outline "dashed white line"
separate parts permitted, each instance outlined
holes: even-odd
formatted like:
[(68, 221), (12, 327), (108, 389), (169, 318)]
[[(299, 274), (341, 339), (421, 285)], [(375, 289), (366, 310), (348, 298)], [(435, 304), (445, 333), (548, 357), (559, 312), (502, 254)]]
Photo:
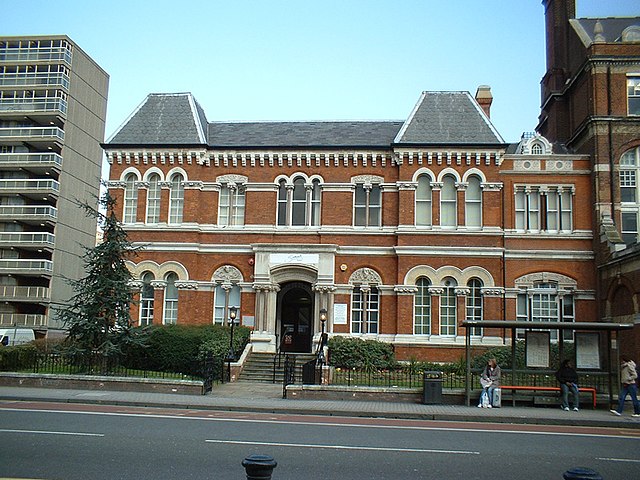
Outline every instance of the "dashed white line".
[(285, 443), (275, 442), (236, 441), (230, 440), (220, 440), (210, 439), (204, 441), (208, 443), (229, 444), (246, 445), (269, 446), (282, 447), (305, 448), (344, 450), (375, 451), (394, 452), (417, 453), (430, 453), (447, 454), (470, 455), (480, 455), (480, 452), (476, 451), (443, 450), (427, 449), (403, 448), (376, 447), (360, 446), (334, 445), (310, 444)]
[(81, 436), (96, 437), (104, 437), (104, 434), (87, 433), (77, 432), (70, 432), (48, 431), (29, 430), (9, 429), (0, 429), (0, 433), (15, 433), (32, 434), (55, 435)]
[(640, 463), (640, 459), (634, 459), (614, 458), (600, 457), (596, 459), (599, 460), (617, 462), (636, 463)]

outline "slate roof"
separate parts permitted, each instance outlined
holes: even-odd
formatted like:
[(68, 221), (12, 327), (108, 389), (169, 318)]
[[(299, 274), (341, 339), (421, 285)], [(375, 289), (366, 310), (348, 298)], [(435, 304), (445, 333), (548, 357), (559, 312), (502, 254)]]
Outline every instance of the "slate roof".
[(475, 100), (471, 96), (469, 92), (423, 92), (413, 111), (394, 140), (395, 144), (458, 145), (496, 145), (505, 143)]
[(602, 41), (606, 43), (616, 43), (622, 41), (622, 34), (625, 29), (631, 26), (636, 26), (640, 29), (640, 17), (609, 17), (601, 19), (591, 18), (570, 19), (570, 23), (586, 47), (590, 46), (596, 39), (595, 26), (598, 21), (602, 28)]
[(235, 123), (220, 123), (216, 122), (209, 124), (209, 146), (214, 147), (326, 147), (376, 147), (389, 148), (395, 136), (402, 125), (402, 121), (313, 121), (309, 122), (257, 122)]
[(206, 127), (208, 123), (203, 110), (190, 93), (179, 93), (175, 94), (150, 94), (106, 143), (110, 145), (193, 145), (206, 143)]
[(318, 121), (284, 122), (208, 122), (202, 108), (190, 93), (168, 94), (150, 94), (105, 144), (109, 147), (206, 145), (213, 148), (336, 148), (390, 148), (395, 143), (429, 145), (497, 145), (505, 144), (482, 110), (468, 92), (424, 92), (407, 121)]

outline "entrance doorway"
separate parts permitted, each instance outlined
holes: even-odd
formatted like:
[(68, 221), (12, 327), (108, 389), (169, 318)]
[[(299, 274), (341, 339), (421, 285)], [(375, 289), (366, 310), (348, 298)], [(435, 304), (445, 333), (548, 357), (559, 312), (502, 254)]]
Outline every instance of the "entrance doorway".
[(280, 292), (278, 293), (277, 310), (277, 314), (281, 343), (281, 350), (287, 352), (307, 353), (311, 352), (312, 329), (313, 297), (311, 285), (305, 282), (290, 282), (282, 285)]

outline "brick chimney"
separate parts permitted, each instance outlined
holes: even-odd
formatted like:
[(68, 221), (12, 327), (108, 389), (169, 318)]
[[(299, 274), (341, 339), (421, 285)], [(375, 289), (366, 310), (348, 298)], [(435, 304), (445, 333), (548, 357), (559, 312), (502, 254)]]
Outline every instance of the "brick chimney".
[(475, 96), (476, 101), (480, 106), (488, 118), (490, 118), (490, 108), (492, 103), (493, 97), (491, 93), (491, 87), (487, 85), (480, 85), (477, 89)]

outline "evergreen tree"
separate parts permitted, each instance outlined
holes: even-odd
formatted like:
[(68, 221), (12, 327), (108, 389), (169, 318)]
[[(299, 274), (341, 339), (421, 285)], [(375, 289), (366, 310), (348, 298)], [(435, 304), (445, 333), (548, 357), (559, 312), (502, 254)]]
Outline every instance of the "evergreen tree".
[(58, 317), (68, 329), (68, 337), (67, 341), (68, 353), (77, 358), (85, 358), (96, 354), (109, 358), (117, 357), (131, 345), (141, 342), (139, 335), (131, 328), (130, 306), (134, 300), (130, 284), (133, 278), (124, 262), (138, 250), (127, 238), (127, 233), (122, 227), (115, 214), (115, 200), (106, 192), (98, 201), (99, 209), (85, 203), (79, 204), (87, 216), (96, 218), (103, 231), (103, 241), (93, 248), (87, 248), (83, 257), (85, 265), (86, 277), (79, 279), (67, 279), (75, 292), (67, 306), (57, 309)]

